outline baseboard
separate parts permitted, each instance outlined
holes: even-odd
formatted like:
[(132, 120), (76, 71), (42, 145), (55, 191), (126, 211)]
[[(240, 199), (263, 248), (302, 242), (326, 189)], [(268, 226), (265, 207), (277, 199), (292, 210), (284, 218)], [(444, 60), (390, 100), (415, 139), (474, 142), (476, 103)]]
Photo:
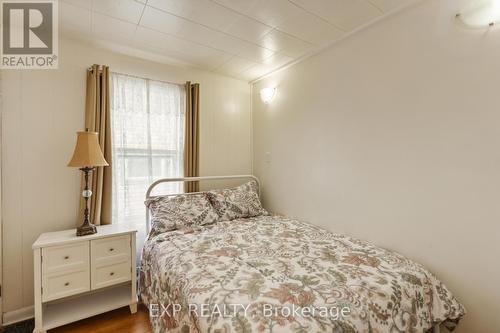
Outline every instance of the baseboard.
[(2, 325), (5, 326), (26, 320), (30, 319), (34, 317), (34, 307), (32, 306), (28, 306), (30, 307), (26, 307), (12, 311), (7, 312), (3, 313), (3, 316)]

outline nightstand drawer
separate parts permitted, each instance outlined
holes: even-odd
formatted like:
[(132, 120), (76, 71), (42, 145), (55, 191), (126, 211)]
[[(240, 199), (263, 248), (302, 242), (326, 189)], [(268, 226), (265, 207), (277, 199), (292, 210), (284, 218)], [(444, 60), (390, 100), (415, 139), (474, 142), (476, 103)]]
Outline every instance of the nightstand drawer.
[(124, 236), (110, 237), (91, 241), (91, 254), (93, 265), (98, 266), (121, 262), (125, 260), (130, 260), (131, 254), (131, 243), (129, 234)]
[(44, 302), (69, 296), (89, 291), (90, 289), (89, 273), (88, 269), (69, 273), (56, 274), (42, 277), (42, 298)]
[(92, 288), (93, 290), (120, 283), (132, 280), (131, 265), (131, 261), (126, 261), (124, 262), (118, 263), (100, 267), (93, 267), (92, 276)]
[(42, 251), (42, 275), (52, 274), (59, 272), (68, 272), (85, 269), (88, 271), (89, 267), (89, 241), (79, 242), (67, 245), (58, 246), (43, 248)]

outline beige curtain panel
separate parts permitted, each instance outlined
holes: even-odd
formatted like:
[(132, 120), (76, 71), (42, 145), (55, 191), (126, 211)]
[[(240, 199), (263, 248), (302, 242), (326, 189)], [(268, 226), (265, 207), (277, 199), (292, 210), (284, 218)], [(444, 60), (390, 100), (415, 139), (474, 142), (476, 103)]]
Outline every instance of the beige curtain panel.
[[(108, 167), (97, 167), (91, 175), (91, 189), (93, 193), (90, 204), (90, 222), (96, 225), (111, 224), (112, 210), (112, 160), (110, 110), (109, 81), (109, 67), (105, 66), (93, 65), (87, 72), (86, 100), (85, 113), (85, 127), (90, 131), (98, 132), (99, 140), (99, 144), (105, 159), (109, 165)], [(80, 204), (80, 216), (79, 221), (83, 220), (83, 212), (85, 207), (85, 203), (82, 197)], [(83, 177), (82, 178), (82, 190), (84, 186)]]
[[(185, 86), (186, 90), (185, 138), (184, 153), (184, 177), (194, 177), (199, 176), (199, 98), (199, 84), (192, 84), (188, 81)], [(199, 191), (199, 182), (189, 182), (185, 184), (184, 192), (195, 192)]]

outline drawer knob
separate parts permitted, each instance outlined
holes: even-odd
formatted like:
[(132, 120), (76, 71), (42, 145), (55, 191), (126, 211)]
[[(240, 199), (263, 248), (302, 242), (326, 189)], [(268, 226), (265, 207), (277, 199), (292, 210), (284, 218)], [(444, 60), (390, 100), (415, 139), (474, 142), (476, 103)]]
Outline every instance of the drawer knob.
[(110, 276), (113, 276), (114, 274), (114, 272), (112, 272), (111, 271)]
[(69, 259), (69, 256), (65, 256), (64, 258), (65, 260)]
[(67, 282), (63, 285), (68, 286), (69, 286), (69, 284), (71, 283)]
[(110, 248), (109, 250), (110, 252), (114, 251), (114, 248)]

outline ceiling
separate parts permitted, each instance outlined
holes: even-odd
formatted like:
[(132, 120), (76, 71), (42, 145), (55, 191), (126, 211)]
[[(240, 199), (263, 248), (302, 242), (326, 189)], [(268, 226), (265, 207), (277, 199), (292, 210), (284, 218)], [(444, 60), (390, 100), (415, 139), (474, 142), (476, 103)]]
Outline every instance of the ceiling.
[(256, 79), (328, 45), (356, 29), (402, 6), (407, 5), (414, 0), (63, 0), (59, 2), (60, 30), (63, 35), (92, 42), (116, 51), (151, 60), (172, 64), (199, 68), (249, 81)]

